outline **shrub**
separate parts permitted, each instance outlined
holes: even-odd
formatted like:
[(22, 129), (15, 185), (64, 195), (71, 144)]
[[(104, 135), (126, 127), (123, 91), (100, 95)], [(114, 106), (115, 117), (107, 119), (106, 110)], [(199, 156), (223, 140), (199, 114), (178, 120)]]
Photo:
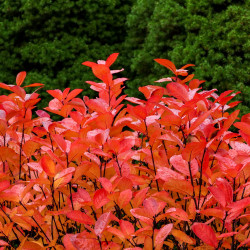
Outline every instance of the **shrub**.
[[(97, 99), (77, 98), (83, 89), (48, 90), (48, 93), (54, 98), (44, 110), (36, 110), (36, 118), (33, 111), (40, 100), (36, 90), (28, 95), (25, 87), (42, 87), (44, 84), (36, 83), (21, 87), (27, 73), (22, 72), (17, 75), (16, 85), (0, 84), (1, 88), (11, 91), (9, 95), (0, 97), (0, 179), (0, 244), (2, 248), (37, 249), (49, 248), (58, 249), (199, 249), (221, 248), (232, 249), (249, 246), (250, 164), (250, 114), (244, 115), (241, 120), (236, 122), (240, 110), (228, 114), (228, 109), (236, 106), (239, 102), (229, 102), (237, 94), (230, 90), (218, 95), (216, 89), (205, 91), (200, 88), (202, 82), (187, 73), (186, 68), (195, 65), (188, 64), (178, 70), (171, 61), (164, 59), (155, 59), (156, 62), (171, 70), (174, 76), (160, 79), (156, 82), (168, 82), (166, 88), (150, 85), (139, 88), (146, 100), (121, 95), (125, 78), (112, 78), (119, 70), (109, 70), (119, 54), (113, 53), (106, 61), (84, 62), (83, 65), (90, 67), (100, 83), (88, 81), (92, 89), (100, 93)], [(61, 121), (53, 121), (48, 112), (53, 113), (62, 117)], [(236, 134), (228, 130), (233, 124), (240, 131)], [(132, 103), (125, 105), (125, 101)]]

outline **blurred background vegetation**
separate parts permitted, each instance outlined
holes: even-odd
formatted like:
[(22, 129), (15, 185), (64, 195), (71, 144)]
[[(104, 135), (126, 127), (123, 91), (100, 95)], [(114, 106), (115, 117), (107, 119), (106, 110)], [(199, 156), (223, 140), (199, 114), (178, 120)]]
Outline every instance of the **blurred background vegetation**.
[(45, 89), (84, 88), (84, 94), (94, 98), (95, 94), (84, 81), (89, 80), (95, 80), (90, 69), (80, 64), (85, 61), (96, 61), (100, 59), (106, 59), (111, 53), (120, 52), (117, 62), (113, 65), (113, 69), (126, 68), (119, 76), (128, 77), (125, 93), (131, 96), (140, 96), (138, 87), (143, 85), (154, 84), (154, 81), (164, 77), (171, 76), (171, 72), (154, 62), (153, 58), (164, 58), (172, 60), (178, 68), (188, 63), (197, 65), (191, 71), (197, 79), (204, 80), (203, 88), (208, 89), (217, 88), (219, 92), (231, 89), (242, 92), (238, 100), (242, 101), (239, 107), (242, 114), (250, 112), (249, 50), (250, 46), (249, 34), (250, 26), (250, 0), (71, 0), (22, 0), (16, 1), (0, 0), (0, 81), (9, 84), (14, 84), (17, 73), (21, 71), (27, 71), (26, 84), (40, 82), (45, 84), (45, 88), (39, 92), (42, 96), (40, 107), (45, 107), (50, 99)]

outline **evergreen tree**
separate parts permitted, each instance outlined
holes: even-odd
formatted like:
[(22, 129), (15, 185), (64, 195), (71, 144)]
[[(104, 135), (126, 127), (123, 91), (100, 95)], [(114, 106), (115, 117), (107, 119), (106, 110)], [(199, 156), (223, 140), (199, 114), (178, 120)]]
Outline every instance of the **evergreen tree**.
[[(66, 87), (87, 89), (83, 94), (92, 96), (93, 92), (89, 91), (89, 87), (84, 81), (94, 79), (90, 71), (80, 64), (87, 60), (96, 60), (100, 58), (106, 59), (112, 52), (121, 52), (121, 44), (123, 43), (126, 32), (124, 24), (127, 15), (130, 11), (132, 0), (77, 0), (73, 1), (61, 0), (43, 0), (39, 1), (35, 0), (15, 1), (2, 0), (0, 4), (0, 62), (1, 66), (0, 75), (0, 81), (10, 84), (15, 81), (16, 74), (21, 71), (27, 71), (26, 83), (40, 82), (45, 84), (45, 89), (63, 89)], [(42, 90), (42, 100), (47, 103), (47, 94)]]
[[(250, 25), (249, 0), (244, 1), (210, 0), (137, 0), (128, 16), (127, 21), (128, 28), (127, 49), (132, 50), (136, 53), (131, 61), (131, 66), (132, 74), (139, 77), (138, 79), (129, 83), (129, 94), (135, 90), (141, 84), (151, 84), (156, 80), (155, 73), (159, 74), (159, 78), (170, 74), (164, 69), (152, 61), (155, 57), (171, 59), (177, 66), (181, 66), (187, 63), (192, 63), (198, 65), (194, 69), (197, 78), (206, 80), (205, 88), (216, 88), (220, 91), (227, 89), (233, 89), (242, 92), (241, 97), (243, 103), (240, 107), (244, 113), (249, 112), (250, 100), (249, 73), (249, 31)], [(147, 4), (151, 6), (145, 11)], [(140, 40), (140, 44), (135, 42)]]

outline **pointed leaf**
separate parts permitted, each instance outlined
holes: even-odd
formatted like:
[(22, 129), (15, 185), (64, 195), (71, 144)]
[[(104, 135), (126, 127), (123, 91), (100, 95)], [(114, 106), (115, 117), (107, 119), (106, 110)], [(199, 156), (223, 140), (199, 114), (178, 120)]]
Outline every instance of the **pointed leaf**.
[(187, 243), (192, 245), (195, 244), (195, 240), (187, 235), (186, 233), (176, 229), (172, 229), (171, 234), (179, 241)]
[(174, 64), (169, 60), (165, 59), (154, 59), (156, 62), (171, 70), (175, 75), (176, 72), (176, 68)]
[(122, 233), (127, 237), (134, 234), (135, 232), (135, 230), (133, 224), (131, 222), (124, 220), (120, 220), (119, 222)]
[(191, 228), (192, 230), (196, 235), (199, 238), (205, 243), (211, 246), (216, 248), (218, 246), (218, 242), (215, 234), (212, 228), (209, 226), (203, 223), (194, 223)]
[(93, 202), (96, 209), (98, 209), (105, 205), (106, 204), (110, 201), (107, 197), (107, 193), (108, 194), (106, 190), (102, 189), (100, 189), (96, 191), (93, 198)]
[(124, 208), (130, 201), (132, 198), (132, 191), (129, 189), (122, 191), (119, 196), (118, 200), (118, 204), (120, 208)]
[(156, 250), (158, 250), (162, 249), (163, 244), (165, 239), (171, 231), (173, 227), (173, 224), (168, 224), (166, 225), (160, 229), (156, 237), (155, 238), (155, 242), (154, 242)]
[(2, 181), (0, 183), (0, 192), (6, 189), (10, 186), (10, 182), (6, 180)]
[(56, 175), (56, 169), (55, 164), (51, 158), (48, 156), (46, 155), (42, 157), (41, 161), (41, 165), (43, 169), (48, 176), (53, 177)]
[(97, 236), (101, 237), (102, 232), (104, 231), (108, 224), (111, 218), (111, 212), (107, 212), (107, 213), (102, 214), (98, 219), (95, 224), (94, 231)]
[[(183, 159), (182, 156), (183, 155), (175, 155), (170, 158), (170, 162), (173, 166), (175, 169), (184, 174), (188, 176), (190, 176), (190, 173), (189, 166), (188, 162)], [(192, 176), (196, 175), (196, 174), (198, 171), (198, 164), (196, 160), (197, 159), (193, 159), (190, 164), (191, 170), (191, 172)]]
[(106, 66), (110, 67), (116, 60), (119, 54), (120, 53), (115, 53), (111, 54), (107, 59), (106, 62)]
[(84, 62), (81, 64), (89, 67), (93, 67), (97, 65), (96, 63), (87, 61), (85, 62)]
[(94, 220), (86, 214), (82, 212), (77, 210), (74, 210), (69, 212), (68, 211), (67, 216), (68, 218), (78, 222), (81, 223), (85, 224), (92, 225), (94, 224)]
[(184, 194), (192, 195), (193, 193), (193, 188), (190, 182), (186, 181), (187, 180), (170, 179), (164, 183), (164, 188), (169, 190), (171, 191), (178, 192)]
[(172, 82), (168, 84), (167, 83), (166, 89), (167, 87), (168, 92), (173, 96), (182, 101), (187, 102), (189, 99), (189, 95), (187, 89), (181, 84), (176, 82)]
[(34, 84), (30, 84), (23, 87), (23, 88), (32, 87), (40, 87), (45, 85), (41, 83), (32, 83)]
[(208, 188), (210, 192), (211, 192), (216, 200), (224, 207), (226, 207), (226, 205), (231, 204), (233, 201), (233, 190), (231, 185), (226, 180), (222, 178), (218, 178), (215, 183), (216, 183), (216, 186), (212, 186)]
[(21, 86), (26, 76), (26, 72), (25, 71), (18, 73), (18, 74), (16, 78), (16, 84), (19, 86)]

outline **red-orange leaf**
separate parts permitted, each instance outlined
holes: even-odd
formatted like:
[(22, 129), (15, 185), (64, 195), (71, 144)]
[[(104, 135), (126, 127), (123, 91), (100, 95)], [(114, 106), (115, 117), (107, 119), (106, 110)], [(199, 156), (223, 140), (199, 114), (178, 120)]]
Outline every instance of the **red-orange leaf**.
[(122, 233), (127, 237), (133, 234), (134, 234), (135, 230), (133, 224), (128, 221), (122, 220), (119, 221), (119, 222)]
[(241, 130), (246, 134), (250, 136), (250, 124), (245, 122), (237, 122), (233, 124), (235, 125), (234, 126)]
[(215, 234), (212, 228), (209, 226), (203, 223), (194, 223), (191, 228), (192, 230), (196, 235), (199, 238), (205, 243), (211, 246), (216, 248), (218, 246), (218, 242)]
[(155, 198), (150, 197), (150, 198), (144, 200), (143, 205), (144, 207), (151, 216), (152, 217), (156, 215), (157, 214), (162, 211), (166, 204), (165, 202), (159, 201), (159, 202), (154, 199)]
[(186, 181), (187, 180), (174, 179), (170, 178), (164, 185), (164, 188), (169, 190), (171, 191), (178, 192), (184, 194), (192, 195), (193, 193), (193, 188), (190, 182)]
[(237, 110), (233, 112), (225, 121), (221, 130), (218, 132), (217, 137), (221, 136), (224, 132), (228, 130), (237, 118), (240, 111), (241, 110)]
[(119, 196), (118, 200), (118, 204), (120, 208), (124, 208), (130, 201), (132, 197), (132, 191), (129, 189), (122, 191)]
[(187, 102), (189, 99), (189, 97), (187, 89), (181, 84), (176, 82), (172, 82), (168, 84), (167, 83), (166, 89), (167, 87), (168, 92), (173, 96), (182, 101)]
[(106, 62), (106, 66), (110, 67), (115, 61), (117, 58), (119, 54), (120, 53), (115, 53), (111, 54), (107, 59)]
[(6, 180), (2, 181), (0, 183), (0, 192), (6, 189), (10, 186), (10, 182)]
[(190, 170), (191, 168), (191, 172), (192, 176), (196, 175), (196, 174), (198, 171), (198, 164), (196, 160), (197, 159), (193, 159), (190, 164), (190, 168), (189, 170), (189, 165), (187, 161), (185, 161), (182, 157), (182, 155), (175, 155), (170, 158), (170, 162), (174, 167), (177, 170), (183, 174), (190, 176)]
[(156, 237), (155, 238), (155, 249), (158, 250), (162, 249), (163, 244), (165, 239), (171, 231), (173, 227), (173, 224), (168, 224), (166, 225), (160, 229)]
[(224, 207), (226, 207), (226, 205), (231, 204), (233, 201), (233, 190), (231, 185), (226, 180), (222, 178), (218, 178), (216, 181), (216, 186), (212, 186), (208, 188), (209, 190), (213, 195), (216, 200)]
[(18, 74), (16, 78), (16, 84), (19, 86), (21, 86), (26, 76), (26, 72), (25, 71), (18, 73)]
[(24, 86), (24, 88), (31, 87), (37, 87), (44, 86), (44, 84), (40, 83), (35, 83), (28, 85)]
[(169, 60), (165, 59), (154, 59), (156, 62), (171, 70), (175, 75), (176, 73), (176, 68), (174, 64)]
[(111, 218), (111, 212), (107, 212), (107, 213), (102, 214), (98, 219), (95, 224), (95, 226), (94, 231), (96, 235), (100, 237), (102, 233), (105, 229), (109, 222)]
[(174, 208), (172, 207), (165, 211), (166, 214), (170, 214), (173, 217), (178, 220), (189, 221), (188, 216), (188, 215), (183, 209), (179, 208)]
[(100, 189), (96, 191), (94, 196), (93, 198), (93, 202), (96, 209), (99, 209), (100, 208), (109, 202), (109, 199), (107, 197), (107, 191), (103, 189)]
[(77, 222), (85, 224), (92, 225), (94, 224), (94, 220), (86, 214), (82, 212), (77, 210), (75, 210), (68, 212), (67, 215), (68, 218)]
[(46, 173), (48, 176), (53, 177), (56, 175), (56, 168), (55, 164), (51, 158), (48, 156), (46, 155), (42, 157), (41, 161), (41, 165), (43, 169)]
[(87, 61), (85, 62), (84, 62), (81, 64), (89, 67), (93, 67), (97, 65), (97, 63)]
[(0, 240), (0, 246), (8, 246), (10, 245), (6, 242), (2, 240)]
[(182, 155), (183, 159), (187, 161), (187, 162), (191, 161), (197, 156), (202, 153), (206, 146), (206, 142), (205, 141), (201, 141), (199, 142), (192, 142), (187, 144), (185, 148), (182, 152)]

